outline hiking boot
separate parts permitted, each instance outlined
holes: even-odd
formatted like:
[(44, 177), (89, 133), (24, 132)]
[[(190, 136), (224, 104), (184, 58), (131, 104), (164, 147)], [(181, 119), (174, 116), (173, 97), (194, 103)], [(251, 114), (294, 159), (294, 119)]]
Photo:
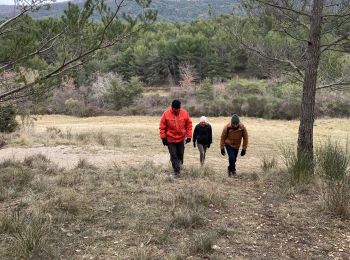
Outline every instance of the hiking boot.
[(228, 177), (234, 177), (238, 176), (236, 175), (236, 171), (234, 170), (235, 171), (228, 170)]
[(180, 176), (180, 172), (174, 172), (174, 176), (175, 178), (179, 178)]

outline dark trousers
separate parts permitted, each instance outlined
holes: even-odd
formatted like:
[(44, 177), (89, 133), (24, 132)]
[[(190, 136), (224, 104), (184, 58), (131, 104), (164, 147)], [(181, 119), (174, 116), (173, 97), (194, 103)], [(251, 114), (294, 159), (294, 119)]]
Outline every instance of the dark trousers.
[(225, 145), (226, 149), (229, 159), (229, 163), (228, 170), (234, 172), (236, 171), (236, 161), (239, 149), (234, 148), (228, 145)]
[(179, 142), (181, 143), (168, 143), (168, 149), (170, 154), (170, 158), (174, 171), (176, 174), (180, 173), (181, 167), (181, 166), (183, 163), (184, 151), (185, 147), (184, 146), (184, 142)]

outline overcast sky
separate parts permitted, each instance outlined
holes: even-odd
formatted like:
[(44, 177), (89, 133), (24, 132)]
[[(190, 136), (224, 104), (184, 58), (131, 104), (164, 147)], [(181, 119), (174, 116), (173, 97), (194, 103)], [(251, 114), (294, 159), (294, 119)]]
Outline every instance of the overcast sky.
[(0, 4), (4, 4), (9, 5), (14, 4), (14, 1), (12, 0), (0, 0)]
[[(14, 0), (0, 0), (0, 5), (14, 5)], [(60, 2), (67, 1), (69, 0), (56, 0), (56, 2)]]

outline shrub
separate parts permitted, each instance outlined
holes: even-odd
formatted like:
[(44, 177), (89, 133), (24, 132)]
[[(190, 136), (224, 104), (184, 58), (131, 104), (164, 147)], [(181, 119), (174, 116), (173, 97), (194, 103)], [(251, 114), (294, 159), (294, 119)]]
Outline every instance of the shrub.
[(302, 93), (302, 88), (300, 84), (286, 83), (281, 83), (283, 84), (278, 84), (272, 87), (272, 91), (275, 97), (286, 99), (293, 99), (300, 98)]
[(234, 96), (241, 95), (250, 95), (248, 94), (255, 95), (265, 95), (267, 86), (266, 81), (260, 80), (252, 80), (246, 79), (236, 78), (230, 81), (229, 81), (226, 88), (227, 92)]
[(13, 132), (15, 131), (18, 125), (17, 121), (16, 120), (16, 111), (14, 107), (12, 106), (0, 106), (0, 132), (7, 132), (5, 133)]
[(242, 111), (243, 113), (249, 116), (260, 117), (264, 117), (265, 107), (267, 103), (267, 101), (265, 97), (263, 97), (255, 95), (249, 95), (246, 100), (246, 105), (247, 103), (246, 109)]
[(290, 185), (295, 186), (301, 184), (308, 183), (310, 180), (313, 174), (314, 166), (313, 160), (311, 159), (310, 155), (302, 152), (298, 154), (292, 149), (290, 148), (283, 148), (282, 151), (283, 157), (284, 157), (288, 175), (290, 183)]
[(322, 146), (318, 149), (317, 154), (318, 170), (320, 174), (324, 181), (324, 190), (323, 195), (325, 203), (326, 208), (338, 215), (343, 216), (348, 216), (350, 212), (350, 183), (349, 168), (350, 160), (348, 151), (347, 146), (345, 149), (341, 147), (337, 144), (333, 143), (329, 140), (326, 144)]
[(124, 82), (120, 77), (116, 77), (110, 81), (107, 91), (105, 95), (106, 102), (113, 106), (117, 110), (130, 105), (137, 97), (141, 95), (143, 91), (143, 87), (141, 82), (138, 77), (132, 77), (129, 82)]
[(206, 78), (206, 79), (202, 81), (197, 91), (197, 95), (200, 101), (201, 100), (207, 100), (209, 101), (213, 99), (214, 97), (214, 88), (212, 82), (209, 80), (211, 79)]
[(78, 100), (71, 98), (70, 98), (66, 100), (64, 104), (65, 104), (66, 112), (68, 115), (81, 116), (85, 115), (84, 114), (84, 107), (83, 103)]

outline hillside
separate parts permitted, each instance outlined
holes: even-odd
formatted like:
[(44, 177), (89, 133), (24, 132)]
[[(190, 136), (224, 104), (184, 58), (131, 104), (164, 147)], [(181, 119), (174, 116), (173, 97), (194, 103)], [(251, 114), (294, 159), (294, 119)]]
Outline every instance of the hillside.
[[(238, 1), (226, 0), (152, 0), (152, 8), (157, 9), (159, 13), (158, 19), (159, 21), (176, 22), (190, 22), (193, 20), (201, 18), (208, 18), (208, 12), (210, 8), (212, 13), (217, 15), (220, 14), (227, 14), (232, 12)], [(67, 6), (68, 2), (64, 2), (62, 3), (56, 3), (51, 6), (51, 8), (44, 8), (35, 13), (31, 13), (31, 16), (37, 19), (41, 19), (47, 17), (60, 17)], [(4, 5), (0, 5), (0, 18), (8, 17), (13, 15), (15, 11), (14, 6)], [(138, 12), (139, 8), (135, 3), (130, 3), (124, 10), (131, 14), (134, 14)], [(71, 1), (81, 5), (83, 5), (83, 1)], [(108, 0), (107, 3), (111, 5), (115, 2), (114, 1)], [(98, 19), (97, 15), (95, 19)]]

